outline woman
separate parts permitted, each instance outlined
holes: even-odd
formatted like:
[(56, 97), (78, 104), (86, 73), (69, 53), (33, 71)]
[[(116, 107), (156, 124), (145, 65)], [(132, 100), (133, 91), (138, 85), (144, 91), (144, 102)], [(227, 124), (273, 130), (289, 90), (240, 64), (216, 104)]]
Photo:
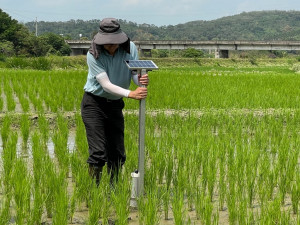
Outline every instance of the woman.
[(84, 87), (85, 92), (81, 104), (81, 113), (83, 121), (85, 125), (89, 149), (89, 157), (87, 161), (89, 165), (89, 174), (96, 179), (96, 184), (99, 185), (103, 166), (107, 163), (107, 167), (111, 177), (111, 182), (116, 176), (120, 168), (125, 162), (126, 158), (124, 144), (124, 119), (122, 111), (124, 107), (123, 97), (139, 100), (147, 97), (147, 87), (138, 87), (133, 91), (128, 90), (132, 79), (138, 85), (148, 85), (148, 74), (141, 76), (131, 72), (127, 67), (123, 60), (138, 60), (138, 53), (135, 45), (121, 29), (117, 20), (113, 18), (105, 18), (100, 23), (100, 27), (99, 31), (94, 37), (87, 55), (88, 72), (87, 81)]

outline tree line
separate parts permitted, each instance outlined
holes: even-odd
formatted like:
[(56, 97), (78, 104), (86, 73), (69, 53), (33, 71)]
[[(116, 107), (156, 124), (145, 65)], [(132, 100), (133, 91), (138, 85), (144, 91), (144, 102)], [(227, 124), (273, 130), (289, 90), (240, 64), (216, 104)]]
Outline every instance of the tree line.
[(59, 35), (54, 33), (46, 32), (39, 36), (37, 36), (25, 26), (22, 24), (18, 23), (18, 21), (13, 19), (6, 13), (0, 8), (0, 58), (11, 56), (44, 56), (48, 54), (63, 55), (68, 55), (72, 51), (67, 43), (66, 45), (64, 38)]
[[(193, 21), (183, 24), (164, 26), (156, 26), (152, 24), (138, 24), (134, 22), (119, 19), (123, 31), (133, 40), (260, 40), (264, 41), (285, 40), (300, 41), (300, 11), (259, 11), (255, 12), (245, 12), (237, 15), (225, 17), (210, 21)], [(6, 13), (0, 9), (0, 59), (4, 56), (44, 56), (52, 54), (59, 55), (68, 55), (71, 51), (70, 47), (66, 44), (65, 40), (76, 40), (80, 39), (89, 40), (98, 32), (100, 19), (88, 20), (89, 21), (77, 20), (71, 20), (64, 22), (51, 22), (39, 21), (37, 24), (37, 37), (36, 34), (36, 21), (23, 24), (13, 19)], [(186, 56), (203, 54), (201, 51), (193, 52), (192, 49), (184, 53)], [(162, 51), (158, 52), (160, 57), (168, 56), (167, 52)]]
[[(300, 11), (279, 11), (264, 11), (244, 12), (238, 15), (223, 17), (219, 19), (208, 21), (201, 20), (188, 22), (183, 24), (164, 26), (156, 26), (152, 24), (138, 24), (134, 22), (119, 19), (122, 28), (132, 40), (253, 40), (251, 41), (260, 40), (268, 41), (279, 40), (289, 40), (300, 41)], [(66, 38), (75, 40), (82, 39), (86, 39), (90, 40), (99, 29), (99, 23), (101, 18), (97, 19), (85, 21), (81, 20), (71, 20), (64, 22), (52, 22), (38, 21), (38, 30), (39, 34), (50, 32), (62, 35)], [(30, 31), (35, 32), (35, 22), (29, 22), (24, 24)]]

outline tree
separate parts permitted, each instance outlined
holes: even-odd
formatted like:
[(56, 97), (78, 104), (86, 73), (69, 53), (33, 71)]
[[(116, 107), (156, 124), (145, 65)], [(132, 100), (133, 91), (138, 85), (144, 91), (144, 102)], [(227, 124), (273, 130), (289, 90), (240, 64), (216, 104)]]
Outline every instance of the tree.
[(71, 49), (67, 43), (65, 41), (63, 37), (57, 34), (51, 33), (47, 33), (40, 36), (40, 39), (49, 47), (48, 49), (48, 53), (52, 54), (61, 55), (69, 55), (71, 51)]
[(200, 50), (197, 50), (193, 48), (189, 48), (185, 50), (184, 49), (183, 56), (183, 57), (190, 58), (196, 58), (201, 57), (205, 54)]

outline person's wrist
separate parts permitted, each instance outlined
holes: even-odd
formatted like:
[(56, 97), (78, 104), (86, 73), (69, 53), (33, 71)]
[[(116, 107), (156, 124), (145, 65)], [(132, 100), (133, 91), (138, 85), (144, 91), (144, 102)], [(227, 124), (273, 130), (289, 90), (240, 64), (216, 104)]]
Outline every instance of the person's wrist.
[(130, 91), (128, 95), (128, 98), (133, 98), (133, 91)]

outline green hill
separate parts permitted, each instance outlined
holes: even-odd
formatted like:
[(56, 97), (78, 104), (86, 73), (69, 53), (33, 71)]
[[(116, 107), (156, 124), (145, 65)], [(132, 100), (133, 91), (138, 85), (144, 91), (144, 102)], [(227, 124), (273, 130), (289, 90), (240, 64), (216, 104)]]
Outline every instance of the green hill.
[[(225, 17), (209, 21), (194, 21), (182, 24), (165, 26), (157, 26), (149, 24), (139, 24), (124, 20), (120, 20), (122, 29), (127, 33), (132, 40), (268, 40), (295, 40), (300, 41), (300, 11), (253, 11), (255, 12), (242, 13), (237, 15)], [(38, 22), (38, 33), (41, 34), (47, 32), (51, 32), (68, 36), (72, 39), (79, 39), (80, 35), (87, 39), (91, 39), (93, 35), (97, 32), (100, 20), (91, 20), (87, 21), (79, 20), (72, 20), (64, 22), (46, 22), (42, 21)], [(24, 24), (33, 32), (35, 32), (35, 22), (31, 22)]]

